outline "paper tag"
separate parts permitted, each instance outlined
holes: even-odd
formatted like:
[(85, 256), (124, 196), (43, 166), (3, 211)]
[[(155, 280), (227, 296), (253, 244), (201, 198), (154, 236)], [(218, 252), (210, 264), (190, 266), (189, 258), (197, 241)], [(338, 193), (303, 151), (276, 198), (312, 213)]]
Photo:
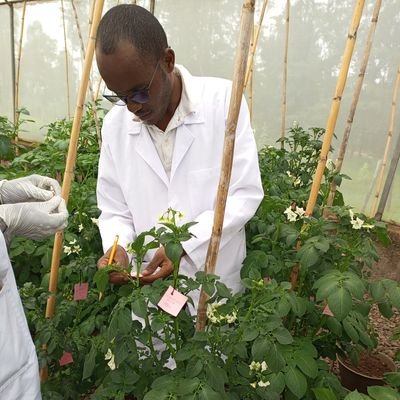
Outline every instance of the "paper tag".
[(72, 361), (74, 361), (71, 353), (67, 352), (64, 351), (62, 356), (59, 360), (59, 365), (62, 366), (67, 365), (74, 362)]
[(74, 300), (77, 301), (86, 299), (88, 296), (88, 283), (79, 283), (74, 285)]
[(324, 309), (322, 313), (323, 315), (327, 315), (328, 316), (333, 317), (334, 315), (327, 304)]
[(171, 286), (169, 287), (161, 299), (158, 304), (159, 307), (168, 313), (176, 317), (188, 300), (187, 296), (184, 295), (176, 290)]

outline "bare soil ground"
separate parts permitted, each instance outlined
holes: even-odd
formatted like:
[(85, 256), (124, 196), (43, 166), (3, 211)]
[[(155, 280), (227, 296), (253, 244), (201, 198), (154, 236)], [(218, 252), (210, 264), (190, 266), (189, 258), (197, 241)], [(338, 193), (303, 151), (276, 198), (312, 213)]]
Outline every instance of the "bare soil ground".
[[(379, 244), (377, 245), (379, 254), (381, 258), (372, 268), (371, 278), (388, 278), (400, 282), (400, 225), (394, 224), (388, 224), (388, 228), (392, 243), (389, 247), (385, 247)], [(381, 316), (376, 306), (371, 310), (370, 319), (378, 334), (379, 340), (378, 350), (384, 353), (393, 359), (396, 351), (400, 349), (400, 340), (394, 341), (390, 339), (395, 329), (396, 328), (400, 327), (400, 311), (395, 311), (393, 316), (389, 320)], [(400, 364), (397, 363), (398, 369), (400, 369)]]

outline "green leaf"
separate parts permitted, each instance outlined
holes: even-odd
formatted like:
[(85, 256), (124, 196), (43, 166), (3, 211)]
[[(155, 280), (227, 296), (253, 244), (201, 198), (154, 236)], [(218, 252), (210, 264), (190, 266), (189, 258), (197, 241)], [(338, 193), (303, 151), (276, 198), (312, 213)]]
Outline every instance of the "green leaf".
[(93, 278), (98, 290), (103, 293), (106, 289), (108, 285), (108, 272), (103, 269), (98, 269), (95, 274)]
[(316, 400), (337, 400), (337, 398), (335, 394), (331, 389), (325, 388), (315, 388), (311, 389), (313, 390)]
[(347, 395), (344, 400), (371, 400), (370, 397), (364, 394), (360, 393), (357, 390)]
[(303, 350), (299, 350), (294, 353), (294, 359), (298, 368), (306, 375), (311, 378), (315, 378), (316, 377), (318, 372), (318, 368), (316, 360), (309, 354)]
[[(206, 384), (198, 394), (198, 399), (201, 400), (221, 400), (221, 394), (216, 392), (210, 387), (207, 385)], [(143, 399), (146, 400), (148, 399)]]
[(279, 343), (285, 345), (289, 344), (293, 342), (293, 338), (290, 333), (286, 328), (282, 327), (275, 329), (272, 333)]
[(90, 377), (91, 376), (96, 365), (96, 349), (93, 344), (88, 354), (86, 355), (84, 363), (82, 376), (82, 380), (84, 380)]
[(391, 385), (396, 387), (400, 387), (400, 372), (390, 372), (384, 374), (384, 380)]
[(340, 321), (344, 319), (348, 315), (352, 308), (352, 299), (350, 294), (348, 290), (343, 287), (339, 287), (335, 292), (331, 293), (327, 299), (329, 307), (336, 318)]
[(133, 300), (131, 304), (132, 312), (139, 317), (144, 318), (147, 316), (148, 309), (147, 304), (144, 298), (140, 296)]
[(251, 349), (252, 357), (254, 360), (261, 361), (265, 359), (265, 357), (269, 350), (271, 344), (267, 337), (258, 337), (254, 342)]
[(330, 280), (332, 281), (323, 282), (319, 287), (316, 294), (316, 300), (319, 301), (325, 300), (329, 295), (336, 291), (339, 286), (338, 287), (338, 282), (335, 280)]
[(194, 362), (189, 361), (186, 370), (186, 376), (189, 378), (193, 378), (199, 375), (203, 368), (203, 364), (201, 360), (199, 359), (195, 359)]
[(275, 344), (271, 344), (268, 348), (264, 358), (270, 368), (273, 372), (277, 372), (281, 371), (284, 367), (285, 365), (285, 361), (281, 353), (282, 352), (278, 350), (278, 348)]
[(166, 255), (171, 261), (174, 265), (178, 264), (183, 252), (183, 248), (181, 244), (178, 242), (179, 243), (174, 242), (170, 242), (165, 245), (165, 249)]
[(287, 372), (285, 374), (285, 380), (286, 384), (289, 389), (298, 399), (302, 398), (305, 394), (307, 390), (307, 381), (303, 374), (296, 368), (290, 367), (289, 367)]
[(383, 303), (379, 303), (378, 306), (380, 312), (384, 317), (389, 319), (390, 318), (393, 316), (393, 311), (391, 305), (386, 302), (381, 302)]
[(341, 336), (342, 334), (342, 326), (338, 320), (334, 317), (331, 317), (327, 319), (325, 324), (328, 329), (334, 334), (337, 336)]
[(383, 300), (385, 292), (384, 286), (383, 285), (381, 281), (375, 281), (370, 284), (370, 289), (371, 295), (373, 299), (375, 302)]
[(300, 249), (298, 254), (300, 258), (300, 263), (303, 267), (307, 268), (311, 267), (316, 264), (319, 260), (320, 256), (319, 257), (319, 252), (316, 250), (314, 246), (313, 246), (307, 245), (309, 246), (305, 246), (301, 249)]
[(8, 159), (12, 158), (13, 148), (12, 143), (10, 138), (3, 134), (0, 134), (0, 158), (4, 160), (8, 160)]
[(346, 333), (352, 341), (355, 344), (359, 342), (359, 336), (357, 331), (352, 324), (352, 320), (347, 318), (342, 322), (343, 326), (343, 327)]
[(207, 378), (207, 381), (214, 390), (221, 393), (225, 392), (224, 385), (228, 382), (228, 378), (225, 370), (222, 368), (212, 363), (210, 363), (206, 366), (205, 370)]
[(370, 397), (371, 397), (375, 400), (399, 400), (400, 398), (400, 394), (392, 388), (380, 386), (369, 386), (367, 390)]
[(400, 309), (400, 287), (396, 286), (394, 287), (393, 287), (388, 290), (389, 294), (390, 301), (394, 307)]
[(346, 273), (345, 274), (346, 278), (343, 283), (343, 286), (349, 290), (352, 295), (356, 298), (360, 300), (363, 300), (365, 291), (365, 286), (361, 279), (356, 275), (353, 273), (348, 272)]
[(169, 391), (164, 388), (158, 388), (150, 391), (144, 396), (143, 400), (165, 400), (169, 398)]
[(252, 341), (257, 338), (259, 334), (259, 330), (255, 328), (250, 328), (252, 329), (247, 329), (243, 332), (241, 340), (246, 342), (248, 341)]

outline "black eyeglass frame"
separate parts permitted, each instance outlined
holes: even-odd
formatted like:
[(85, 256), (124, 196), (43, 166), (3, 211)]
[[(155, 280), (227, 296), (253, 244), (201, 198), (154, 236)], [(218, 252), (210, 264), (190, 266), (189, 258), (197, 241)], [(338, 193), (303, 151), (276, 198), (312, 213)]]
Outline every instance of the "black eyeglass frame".
[[(148, 103), (150, 99), (149, 91), (153, 82), (161, 60), (159, 60), (156, 66), (150, 81), (148, 85), (143, 89), (138, 90), (134, 91), (130, 94), (124, 96), (115, 94), (111, 95), (103, 94), (103, 97), (115, 105), (124, 106), (131, 102), (142, 104)], [(123, 102), (123, 104), (118, 104), (119, 100)]]

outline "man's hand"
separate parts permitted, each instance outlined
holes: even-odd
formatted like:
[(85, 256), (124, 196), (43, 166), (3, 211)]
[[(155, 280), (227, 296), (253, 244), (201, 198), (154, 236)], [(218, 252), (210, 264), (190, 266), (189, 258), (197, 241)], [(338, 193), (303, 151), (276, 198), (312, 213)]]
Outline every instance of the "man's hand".
[(61, 188), (58, 182), (54, 179), (39, 175), (32, 175), (30, 176), (24, 177), (8, 181), (6, 180), (0, 182), (0, 198), (2, 204), (12, 204), (24, 202), (41, 201), (48, 201), (54, 196), (61, 196)]
[[(164, 247), (160, 247), (156, 252), (153, 258), (146, 268), (142, 272), (142, 276), (139, 281), (144, 284), (149, 284), (160, 278), (164, 278), (172, 274), (173, 270), (173, 265), (170, 259), (166, 255)], [(156, 273), (157, 267), (159, 269)]]
[[(123, 268), (128, 268), (129, 264), (129, 259), (127, 253), (123, 247), (118, 245), (113, 259), (113, 264), (119, 265)], [(125, 284), (129, 282), (128, 274), (128, 270), (125, 272), (109, 272), (109, 282), (113, 284), (120, 285)], [(99, 269), (104, 268), (108, 265), (110, 253), (111, 253), (112, 247), (107, 250), (107, 252), (97, 261), (97, 266)]]

